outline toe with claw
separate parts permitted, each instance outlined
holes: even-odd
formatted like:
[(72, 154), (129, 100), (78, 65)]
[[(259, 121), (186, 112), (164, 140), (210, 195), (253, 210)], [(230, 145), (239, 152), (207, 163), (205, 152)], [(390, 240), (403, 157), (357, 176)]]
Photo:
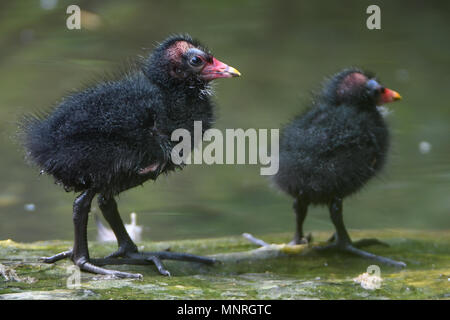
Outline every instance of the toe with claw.
[(400, 268), (406, 267), (405, 263), (401, 261), (397, 261), (392, 259), (376, 255), (362, 250), (358, 248), (350, 242), (338, 242), (338, 241), (322, 246), (316, 246), (312, 249), (322, 252), (328, 252), (332, 251), (341, 252), (345, 252), (357, 256), (379, 262), (380, 263)]
[(180, 253), (164, 251), (159, 252), (127, 252), (119, 258), (113, 257), (108, 257), (101, 259), (92, 259), (91, 261), (95, 264), (100, 266), (107, 265), (120, 265), (124, 264), (133, 265), (145, 265), (154, 264), (160, 274), (166, 276), (170, 276), (170, 272), (166, 269), (161, 260), (176, 260), (181, 261), (196, 262), (211, 265), (217, 261), (213, 258), (205, 257), (184, 253)]

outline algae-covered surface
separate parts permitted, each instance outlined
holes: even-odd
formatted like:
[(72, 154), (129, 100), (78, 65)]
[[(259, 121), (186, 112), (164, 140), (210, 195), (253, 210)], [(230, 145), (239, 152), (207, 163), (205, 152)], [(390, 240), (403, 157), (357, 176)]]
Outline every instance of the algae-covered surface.
[[(351, 231), (352, 238), (376, 237), (388, 243), (390, 247), (374, 246), (366, 249), (371, 252), (406, 262), (407, 268), (401, 269), (380, 265), (381, 286), (377, 289), (366, 289), (353, 280), (364, 273), (372, 262), (341, 254), (311, 252), (306, 245), (294, 249), (276, 245), (260, 249), (242, 237), (235, 237), (167, 242), (143, 242), (138, 245), (146, 251), (165, 250), (179, 251), (205, 255), (213, 255), (222, 262), (212, 266), (183, 262), (165, 261), (165, 265), (171, 271), (172, 277), (165, 277), (158, 274), (154, 266), (110, 266), (117, 269), (143, 274), (143, 280), (114, 279), (82, 272), (80, 286), (73, 288), (67, 284), (74, 284), (69, 277), (75, 272), (71, 262), (67, 260), (50, 265), (39, 262), (39, 257), (51, 255), (69, 248), (72, 243), (64, 241), (48, 241), (23, 244), (8, 240), (0, 241), (0, 299), (450, 299), (450, 231), (411, 231), (387, 230), (381, 231)], [(102, 244), (90, 242), (91, 257), (101, 257), (115, 250), (115, 244)], [(283, 243), (289, 240), (291, 234), (274, 234), (260, 237), (270, 243)], [(315, 243), (323, 241), (330, 235), (326, 233), (313, 233)]]

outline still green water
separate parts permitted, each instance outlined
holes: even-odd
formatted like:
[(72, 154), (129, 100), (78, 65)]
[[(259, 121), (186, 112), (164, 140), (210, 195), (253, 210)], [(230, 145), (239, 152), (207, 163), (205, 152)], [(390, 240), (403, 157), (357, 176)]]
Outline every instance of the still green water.
[[(75, 195), (66, 193), (48, 177), (39, 175), (39, 170), (25, 165), (21, 148), (14, 140), (17, 119), (24, 113), (48, 109), (71, 90), (80, 88), (107, 73), (114, 73), (126, 68), (126, 63), (172, 33), (186, 32), (202, 40), (219, 59), (239, 69), (243, 75), (240, 79), (220, 80), (215, 84), (218, 107), (218, 128), (277, 128), (297, 114), (324, 77), (348, 66), (358, 66), (377, 72), (384, 84), (401, 93), (404, 99), (391, 107), (393, 112), (389, 117), (393, 138), (391, 155), (386, 170), (360, 193), (344, 202), (346, 224), (351, 229), (450, 229), (450, 107), (448, 101), (450, 78), (450, 2), (377, 1), (381, 9), (382, 29), (371, 31), (366, 28), (366, 9), (370, 1), (323, 1), (312, 2), (288, 1), (76, 1), (88, 13), (80, 31), (66, 29), (66, 7), (74, 1), (59, 1), (54, 9), (44, 10), (38, 1), (2, 1), (0, 8), (0, 238), (27, 241), (54, 239), (72, 240), (71, 206)], [(238, 235), (245, 231), (257, 234), (293, 231), (294, 218), (290, 199), (270, 186), (267, 178), (259, 176), (259, 166), (193, 165), (184, 170), (121, 194), (118, 204), (124, 220), (128, 222), (130, 212), (136, 212), (146, 240), (164, 240)], [(310, 212), (305, 226), (306, 230), (333, 230), (325, 208), (313, 208)], [(431, 150), (424, 154), (419, 151), (420, 142), (429, 142)], [(91, 238), (95, 237), (96, 227), (91, 223), (89, 230)], [(34, 211), (25, 210), (26, 204), (34, 204)]]

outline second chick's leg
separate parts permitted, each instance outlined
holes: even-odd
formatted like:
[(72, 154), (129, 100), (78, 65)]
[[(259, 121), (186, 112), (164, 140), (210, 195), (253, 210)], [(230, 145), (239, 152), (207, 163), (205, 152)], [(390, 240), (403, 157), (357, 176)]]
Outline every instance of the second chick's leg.
[(296, 198), (296, 199), (293, 206), (295, 212), (296, 218), (296, 229), (293, 240), (289, 243), (290, 245), (305, 244), (309, 242), (307, 238), (304, 237), (303, 228), (304, 221), (307, 215), (308, 203), (303, 199), (300, 196)]
[(329, 207), (331, 219), (335, 227), (336, 231), (333, 243), (322, 247), (316, 247), (316, 249), (321, 250), (336, 250), (353, 254), (359, 256), (363, 258), (369, 259), (388, 265), (399, 267), (404, 267), (407, 265), (401, 261), (397, 261), (370, 253), (357, 248), (354, 246), (346, 229), (343, 220), (342, 199), (338, 198), (334, 198), (330, 203)]

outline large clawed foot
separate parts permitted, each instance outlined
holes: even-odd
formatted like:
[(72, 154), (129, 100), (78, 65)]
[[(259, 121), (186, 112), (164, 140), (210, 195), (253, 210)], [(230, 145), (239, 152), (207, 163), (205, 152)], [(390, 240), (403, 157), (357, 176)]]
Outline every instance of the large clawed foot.
[(105, 265), (120, 265), (124, 264), (133, 265), (143, 265), (154, 264), (161, 275), (170, 276), (170, 272), (163, 266), (162, 260), (176, 260), (183, 261), (196, 262), (211, 265), (217, 262), (212, 258), (205, 257), (184, 253), (180, 253), (164, 251), (159, 252), (127, 252), (121, 255), (122, 258), (114, 258), (109, 257), (101, 259), (91, 259), (92, 263), (100, 266)]
[[(402, 268), (406, 267), (405, 263), (400, 261), (396, 261), (392, 259), (376, 255), (362, 250), (357, 248), (351, 243), (343, 243), (336, 242), (323, 246), (318, 246), (314, 247), (315, 250), (320, 251), (331, 251), (346, 252), (366, 259), (370, 259), (378, 262), (383, 264), (390, 265), (395, 267)], [(371, 240), (373, 239), (368, 239)]]
[(100, 267), (104, 265), (120, 265), (124, 264), (137, 265), (143, 265), (154, 264), (156, 267), (159, 273), (165, 276), (170, 276), (170, 272), (163, 265), (162, 260), (174, 260), (196, 262), (211, 265), (217, 262), (216, 259), (212, 258), (199, 256), (186, 253), (178, 253), (166, 251), (156, 252), (146, 252), (138, 253), (133, 247), (131, 251), (120, 247), (119, 250), (103, 259), (91, 259), (89, 260), (84, 257), (76, 259), (73, 258), (73, 250), (69, 250), (55, 255), (54, 256), (41, 258), (42, 261), (46, 263), (52, 263), (67, 258), (74, 260), (74, 262), (80, 269), (80, 270), (96, 274), (112, 276), (118, 278), (126, 278), (141, 279), (142, 275), (107, 269)]
[[(142, 275), (138, 274), (129, 273), (118, 271), (105, 269), (97, 266), (89, 262), (86, 258), (82, 257), (74, 261), (75, 265), (77, 265), (80, 269), (80, 270), (92, 273), (103, 275), (107, 275), (112, 276), (118, 278), (129, 278), (138, 279), (142, 278)], [(73, 260), (73, 250), (69, 250), (57, 254), (53, 256), (49, 257), (43, 257), (39, 259), (45, 263), (52, 263), (68, 258)]]

